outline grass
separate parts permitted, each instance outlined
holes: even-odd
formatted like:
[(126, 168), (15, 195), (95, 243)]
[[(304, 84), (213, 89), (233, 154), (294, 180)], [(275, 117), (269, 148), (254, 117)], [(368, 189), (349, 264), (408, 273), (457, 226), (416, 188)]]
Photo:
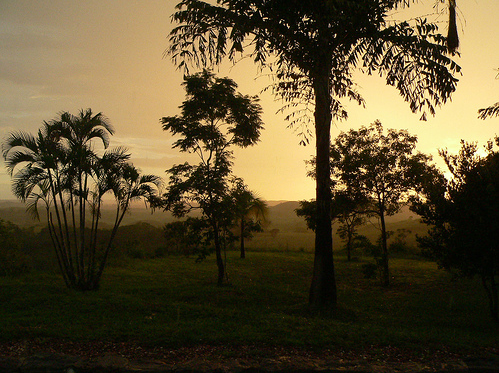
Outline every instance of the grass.
[(174, 256), (150, 260), (132, 260), (127, 267), (111, 267), (106, 272), (101, 289), (95, 292), (81, 293), (66, 289), (60, 276), (46, 272), (35, 272), (22, 276), (0, 278), (0, 342), (37, 338), (50, 338), (77, 341), (132, 341), (146, 345), (175, 347), (202, 344), (262, 344), (278, 346), (359, 348), (374, 345), (390, 345), (413, 349), (445, 346), (452, 349), (466, 350), (493, 347), (499, 345), (499, 326), (491, 323), (484, 293), (477, 281), (452, 281), (446, 273), (437, 269), (434, 263), (420, 260), (399, 258), (391, 260), (392, 286), (385, 290), (374, 281), (363, 278), (361, 268), (363, 261), (347, 262), (341, 256), (336, 259), (339, 305), (338, 311), (334, 316), (317, 315), (308, 310), (307, 301), (313, 257), (309, 252), (249, 252), (246, 260), (239, 259), (236, 252), (229, 252), (228, 265), (231, 286), (216, 287), (216, 268), (213, 256), (201, 263), (195, 263), (193, 258)]

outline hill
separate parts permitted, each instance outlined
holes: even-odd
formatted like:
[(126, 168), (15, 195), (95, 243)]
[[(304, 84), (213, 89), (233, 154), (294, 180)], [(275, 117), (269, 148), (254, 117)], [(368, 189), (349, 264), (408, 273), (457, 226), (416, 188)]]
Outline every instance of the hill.
[[(314, 233), (307, 228), (304, 220), (296, 215), (295, 210), (300, 206), (298, 201), (268, 201), (269, 209), (268, 218), (263, 232), (256, 234), (252, 240), (247, 242), (247, 248), (252, 249), (295, 250), (312, 251), (314, 246)], [(138, 225), (138, 227), (162, 228), (164, 224), (176, 220), (170, 213), (159, 210), (153, 212), (145, 207), (143, 203), (135, 203), (122, 221), (122, 227)], [(394, 232), (404, 230), (407, 240), (411, 245), (415, 245), (415, 234), (423, 235), (426, 231), (426, 226), (420, 223), (419, 218), (405, 207), (400, 213), (387, 218), (387, 229)], [(36, 230), (45, 226), (45, 220), (38, 221), (33, 219), (26, 211), (25, 207), (21, 202), (13, 200), (0, 200), (0, 219), (10, 221), (23, 228), (32, 227)], [(114, 210), (111, 203), (105, 205), (102, 214), (102, 228), (110, 228), (114, 220)], [(371, 241), (375, 241), (379, 235), (379, 231), (374, 221), (360, 228), (358, 233), (367, 236)], [(333, 241), (335, 250), (341, 249), (343, 242), (336, 234)], [(337, 229), (337, 224), (333, 224), (333, 231)], [(128, 232), (128, 230), (121, 229), (121, 232)]]

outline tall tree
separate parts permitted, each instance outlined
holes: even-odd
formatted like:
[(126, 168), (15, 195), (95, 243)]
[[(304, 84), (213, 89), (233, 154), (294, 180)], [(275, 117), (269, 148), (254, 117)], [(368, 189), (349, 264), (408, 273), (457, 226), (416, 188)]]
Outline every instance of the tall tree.
[(410, 135), (406, 130), (397, 131), (390, 128), (385, 135), (382, 124), (378, 121), (368, 127), (362, 127), (358, 130), (351, 130), (347, 133), (341, 132), (331, 146), (331, 162), (338, 177), (348, 190), (356, 191), (355, 195), (363, 196), (363, 199), (372, 201), (371, 213), (378, 217), (380, 223), (382, 252), (381, 257), (382, 281), (383, 285), (388, 286), (390, 281), (388, 260), (387, 231), (385, 217), (398, 212), (402, 204), (407, 201), (409, 192), (417, 188), (417, 171), (431, 159), (423, 154), (414, 152), (418, 137)]
[(499, 152), (493, 150), (492, 142), (487, 143), (487, 156), (481, 157), (478, 153), (477, 143), (469, 143), (462, 141), (462, 146), (457, 156), (441, 149), (440, 154), (444, 160), (452, 177), (448, 180), (442, 172), (434, 167), (427, 169), (418, 197), (414, 198), (411, 209), (422, 217), (422, 221), (430, 226), (427, 236), (418, 237), (418, 242), (425, 253), (437, 261), (439, 266), (462, 277), (478, 276), (481, 280), (489, 301), (491, 316), (499, 322), (499, 219), (497, 213), (499, 206)]
[(183, 152), (196, 153), (201, 162), (195, 166), (187, 163), (174, 166), (167, 171), (170, 175), (169, 185), (165, 197), (165, 208), (171, 210), (175, 216), (181, 217), (196, 208), (201, 210), (212, 231), (218, 270), (218, 284), (222, 286), (225, 276), (225, 269), (222, 253), (221, 230), (228, 225), (232, 216), (227, 201), (232, 162), (232, 146), (245, 147), (256, 144), (263, 126), (260, 116), (261, 110), (257, 97), (246, 96), (236, 92), (237, 85), (233, 80), (226, 78), (219, 78), (209, 71), (205, 71), (185, 77), (183, 83), (187, 97), (180, 107), (182, 113), (178, 116), (162, 117), (163, 129), (181, 137), (172, 146)]
[[(140, 176), (137, 169), (128, 163), (130, 156), (124, 148), (108, 150), (101, 156), (94, 150), (94, 138), (102, 141), (105, 149), (108, 145), (108, 136), (114, 132), (102, 113), (95, 114), (89, 109), (74, 116), (64, 111), (55, 119), (45, 123), (35, 136), (22, 131), (11, 133), (2, 144), (3, 155), (9, 172), (13, 177), (13, 192), (20, 199), (28, 204), (28, 209), (35, 217), (39, 218), (39, 203), (44, 205), (49, 231), (63, 277), (67, 287), (83, 291), (97, 289), (117, 230), (132, 201), (143, 197), (154, 199), (161, 181), (158, 177), (150, 175)], [(107, 193), (113, 193), (116, 200), (116, 218), (110, 238), (104, 245), (98, 243), (98, 225), (101, 214), (102, 198)]]
[(186, 69), (191, 65), (200, 66), (219, 64), (226, 56), (234, 62), (245, 49), (260, 67), (274, 65), (277, 79), (276, 93), (291, 103), (315, 103), (313, 119), (315, 126), (317, 170), (317, 185), (316, 190), (317, 212), (314, 268), (309, 300), (312, 306), (335, 306), (337, 300), (332, 248), (332, 238), (330, 208), (329, 161), (330, 129), (332, 118), (345, 118), (347, 114), (340, 100), (347, 97), (363, 104), (363, 98), (356, 90), (352, 72), (359, 70), (370, 74), (377, 73), (386, 78), (386, 83), (397, 88), (414, 112), (422, 111), (424, 118), (427, 111), (433, 114), (436, 107), (446, 102), (456, 87), (457, 80), (454, 76), (460, 69), (447, 55), (446, 38), (438, 33), (437, 26), (422, 19), (411, 21), (388, 21), (390, 12), (402, 6), (409, 6), (413, 0), (268, 0), (217, 0), (216, 3), (199, 0), (181, 0), (172, 19), (179, 24), (170, 34), (171, 45), (168, 52), (178, 67)]

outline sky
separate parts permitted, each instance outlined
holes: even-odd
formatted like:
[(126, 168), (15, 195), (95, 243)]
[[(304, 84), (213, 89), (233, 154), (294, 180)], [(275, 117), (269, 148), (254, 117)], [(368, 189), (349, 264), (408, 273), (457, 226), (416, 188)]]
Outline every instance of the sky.
[[(159, 118), (179, 114), (179, 106), (185, 98), (182, 82), (182, 74), (163, 53), (168, 47), (168, 35), (173, 26), (170, 19), (178, 0), (0, 0), (0, 139), (5, 138), (9, 132), (20, 130), (35, 133), (44, 121), (55, 118), (62, 110), (75, 114), (82, 109), (91, 108), (94, 113), (102, 112), (116, 129), (111, 141), (111, 147), (124, 145), (130, 149), (133, 163), (144, 173), (166, 177), (165, 171), (176, 164), (197, 160), (171, 148), (174, 138), (162, 129)], [(456, 60), (462, 68), (459, 85), (450, 102), (438, 109), (436, 115), (422, 123), (393, 87), (387, 87), (380, 77), (355, 75), (367, 105), (365, 109), (347, 101), (349, 120), (333, 124), (332, 135), (380, 120), (385, 128), (404, 129), (418, 136), (418, 151), (437, 155), (437, 149), (447, 148), (452, 152), (458, 152), (461, 139), (483, 143), (499, 134), (499, 118), (477, 119), (477, 110), (499, 101), (499, 81), (497, 77), (499, 65), (499, 0), (458, 0), (458, 26), (461, 44)], [(306, 176), (307, 168), (305, 163), (315, 152), (313, 138), (309, 146), (299, 146), (300, 139), (278, 111), (282, 105), (263, 89), (271, 83), (267, 76), (263, 76), (248, 58), (233, 66), (226, 62), (215, 73), (235, 80), (241, 93), (260, 96), (265, 127), (257, 146), (235, 150), (234, 173), (245, 180), (250, 189), (266, 200), (299, 200), (315, 198), (315, 182)], [(10, 177), (2, 166), (0, 170), (0, 199), (13, 199)], [(419, 6), (395, 18), (433, 13), (434, 0), (422, 0)], [(440, 24), (442, 34), (446, 32), (445, 16), (433, 18)]]

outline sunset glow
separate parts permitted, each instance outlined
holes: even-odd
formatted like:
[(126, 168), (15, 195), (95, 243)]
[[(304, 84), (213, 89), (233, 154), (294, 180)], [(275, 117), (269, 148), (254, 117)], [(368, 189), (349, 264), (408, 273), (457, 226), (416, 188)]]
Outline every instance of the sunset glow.
[[(182, 75), (163, 54), (168, 45), (168, 35), (172, 27), (170, 20), (176, 0), (123, 1), (117, 2), (55, 0), (50, 2), (22, 0), (4, 0), (0, 5), (0, 138), (17, 129), (34, 133), (44, 121), (52, 119), (60, 111), (76, 112), (89, 107), (108, 116), (116, 131), (110, 146), (126, 146), (131, 150), (133, 163), (144, 172), (166, 177), (164, 171), (174, 164), (186, 161), (185, 155), (171, 149), (172, 137), (162, 130), (159, 121), (160, 117), (178, 114), (178, 107), (183, 100)], [(420, 115), (411, 113), (409, 107), (392, 87), (386, 87), (384, 80), (359, 74), (357, 81), (367, 103), (367, 108), (358, 107), (355, 103), (347, 103), (350, 118), (345, 122), (337, 123), (331, 134), (369, 124), (379, 118), (385, 128), (408, 129), (409, 133), (418, 134), (420, 151), (436, 155), (438, 147), (459, 150), (461, 138), (483, 144), (498, 133), (499, 118), (477, 120), (477, 111), (499, 100), (499, 80), (495, 79), (499, 65), (499, 25), (497, 21), (499, 2), (495, 0), (465, 0), (458, 3), (458, 25), (461, 43), (457, 60), (464, 72), (451, 102), (438, 110), (436, 116), (425, 122), (419, 121)], [(265, 126), (259, 145), (235, 151), (234, 174), (243, 178), (250, 188), (266, 200), (296, 200), (313, 198), (315, 193), (314, 181), (306, 176), (306, 162), (314, 152), (314, 140), (306, 147), (298, 145), (300, 139), (278, 111), (281, 106), (268, 92), (259, 93), (272, 82), (260, 73), (248, 58), (234, 66), (224, 64), (216, 74), (236, 80), (243, 94), (260, 95)], [(13, 199), (10, 189), (10, 179), (3, 166), (0, 170), (0, 199)], [(433, 1), (426, 1), (427, 5), (416, 8), (420, 15), (433, 12)], [(445, 16), (438, 20), (444, 34), (446, 29)]]

